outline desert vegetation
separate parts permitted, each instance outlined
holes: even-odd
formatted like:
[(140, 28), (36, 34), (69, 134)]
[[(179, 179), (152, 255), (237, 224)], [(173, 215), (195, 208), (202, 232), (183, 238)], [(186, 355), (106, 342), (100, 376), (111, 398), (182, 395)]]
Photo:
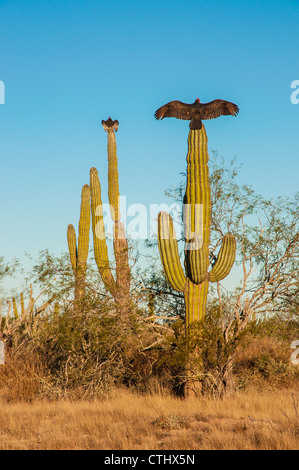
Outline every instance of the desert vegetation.
[(298, 399), (288, 391), (265, 392), (261, 394), (254, 392), (248, 392), (234, 397), (216, 401), (211, 398), (203, 397), (199, 400), (193, 397), (183, 402), (175, 397), (159, 393), (140, 395), (126, 389), (117, 389), (105, 399), (90, 401), (70, 401), (23, 403), (9, 403), (2, 406), (0, 416), (0, 450), (8, 450), (62, 450), (66, 449), (83, 450), (159, 450), (248, 450), (285, 450), (298, 449), (299, 438)]
[[(126, 236), (118, 204), (119, 185), (115, 131), (108, 128), (108, 194), (113, 224), (113, 239), (110, 244), (105, 233), (100, 180), (96, 168), (90, 169), (90, 182), (82, 187), (78, 231), (69, 223), (66, 233), (68, 252), (56, 256), (45, 249), (24, 277), (24, 285), (13, 292), (1, 292), (0, 339), (5, 345), (5, 364), (0, 366), (0, 449), (96, 449), (286, 449), (298, 447), (298, 400), (299, 366), (291, 358), (293, 341), (299, 339), (298, 280), (298, 198), (267, 200), (250, 187), (239, 183), (236, 161), (227, 166), (216, 152), (212, 152), (209, 163), (210, 173), (205, 169), (193, 170), (197, 160), (189, 150), (189, 163), (181, 184), (166, 191), (169, 198), (180, 203), (205, 204), (204, 246), (191, 252), (186, 252), (186, 233), (178, 234), (178, 240), (162, 238), (167, 220), (172, 227), (171, 217), (165, 213), (159, 215), (158, 239), (136, 244)], [(0, 257), (0, 280), (19, 269), (18, 262), (8, 263)], [(209, 159), (205, 143), (200, 151), (206, 166)], [(199, 187), (192, 178), (196, 173), (201, 178)], [(185, 275), (180, 260), (185, 255)]]

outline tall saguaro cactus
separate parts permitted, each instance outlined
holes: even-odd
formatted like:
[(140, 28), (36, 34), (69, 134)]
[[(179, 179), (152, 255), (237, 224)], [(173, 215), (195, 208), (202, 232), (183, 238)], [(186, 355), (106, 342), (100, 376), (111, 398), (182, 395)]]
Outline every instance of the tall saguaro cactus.
[(217, 260), (209, 272), (209, 251), (211, 216), (211, 205), (208, 160), (207, 137), (204, 124), (201, 129), (190, 130), (188, 138), (187, 171), (187, 183), (184, 201), (184, 226), (185, 248), (185, 274), (181, 265), (176, 237), (171, 216), (165, 212), (160, 212), (158, 218), (158, 238), (160, 254), (166, 278), (172, 288), (184, 293), (186, 312), (186, 326), (187, 330), (192, 323), (203, 319), (205, 314), (209, 282), (216, 282), (221, 280), (229, 274), (235, 259), (236, 243), (234, 235), (230, 233), (225, 235)]
[(113, 232), (114, 239), (113, 244), (116, 266), (116, 276), (114, 277), (110, 267), (103, 215), (103, 210), (100, 181), (96, 168), (91, 168), (90, 173), (91, 207), (95, 259), (105, 287), (115, 300), (117, 307), (123, 311), (128, 311), (130, 300), (130, 271), (127, 240), (125, 234), (125, 229), (121, 219), (119, 204), (119, 188), (118, 165), (116, 141), (115, 136), (118, 126), (108, 126), (104, 124), (109, 121), (104, 121), (103, 126), (108, 135), (108, 194), (110, 207), (111, 217), (114, 223), (113, 228)]
[(81, 203), (79, 224), (78, 243), (77, 242), (76, 233), (72, 224), (68, 225), (67, 238), (71, 262), (75, 280), (75, 305), (78, 306), (83, 300), (85, 292), (85, 282), (87, 266), (87, 262), (89, 247), (90, 216), (90, 189), (88, 185), (84, 185), (81, 194)]

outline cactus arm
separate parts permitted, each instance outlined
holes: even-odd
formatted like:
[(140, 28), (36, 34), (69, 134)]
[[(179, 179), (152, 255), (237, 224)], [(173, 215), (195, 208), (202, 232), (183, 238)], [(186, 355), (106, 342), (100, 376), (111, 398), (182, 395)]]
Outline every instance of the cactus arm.
[(88, 185), (84, 185), (82, 189), (81, 198), (81, 204), (79, 225), (78, 244), (77, 267), (77, 273), (81, 278), (85, 278), (87, 266), (87, 261), (89, 249), (89, 242), (90, 220), (90, 189)]
[(72, 224), (68, 224), (67, 235), (67, 239), (69, 250), (70, 255), (70, 259), (74, 275), (75, 276), (76, 276), (77, 264), (77, 252), (76, 239), (76, 235), (75, 230)]
[(116, 283), (111, 272), (109, 264), (108, 251), (105, 236), (105, 230), (103, 216), (103, 209), (101, 195), (101, 188), (97, 170), (95, 168), (91, 168), (90, 173), (91, 206), (93, 238), (94, 242), (94, 253), (96, 262), (104, 284), (106, 288), (111, 294), (113, 296), (115, 296), (117, 288)]
[(81, 192), (81, 199), (78, 241), (78, 247), (77, 244), (76, 232), (72, 224), (68, 225), (67, 238), (71, 263), (75, 279), (75, 302), (81, 302), (84, 296), (85, 288), (85, 281), (87, 266), (87, 262), (89, 247), (90, 216), (90, 189), (88, 185), (84, 185)]
[(168, 213), (164, 212), (160, 212), (158, 216), (158, 242), (161, 259), (166, 279), (173, 289), (183, 292), (185, 287), (186, 281), (184, 273), (181, 265), (176, 237), (172, 219)]
[(30, 293), (29, 308), (28, 306), (31, 317), (33, 317), (34, 313), (34, 307), (35, 301), (33, 295), (33, 291), (32, 284), (30, 284)]
[(18, 314), (18, 310), (15, 297), (14, 296), (12, 300), (13, 304), (13, 310), (15, 319), (17, 320), (19, 316)]
[(22, 292), (21, 291), (20, 298), (21, 310), (21, 314), (22, 318), (24, 317), (25, 313), (25, 309), (24, 296)]
[(196, 285), (207, 279), (207, 272), (209, 264), (209, 252), (208, 248), (210, 235), (211, 206), (209, 176), (208, 161), (207, 136), (204, 126), (199, 130), (190, 130), (188, 138), (187, 169), (187, 183), (186, 192), (184, 200), (184, 221), (186, 245), (185, 248), (185, 267), (187, 275)]
[(235, 260), (236, 248), (236, 242), (234, 234), (229, 233), (225, 235), (225, 236), (222, 242), (221, 248), (217, 259), (212, 269), (209, 274), (210, 281), (215, 282), (219, 281), (225, 278), (230, 272)]

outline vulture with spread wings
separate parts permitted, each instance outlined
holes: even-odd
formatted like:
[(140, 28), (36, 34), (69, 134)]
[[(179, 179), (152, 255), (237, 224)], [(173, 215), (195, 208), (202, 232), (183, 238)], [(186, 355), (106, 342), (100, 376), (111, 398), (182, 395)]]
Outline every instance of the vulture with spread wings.
[(167, 117), (174, 117), (178, 119), (187, 120), (191, 121), (189, 125), (190, 129), (201, 129), (202, 125), (202, 120), (213, 119), (223, 115), (229, 115), (236, 116), (240, 110), (237, 105), (228, 101), (217, 99), (207, 103), (201, 103), (198, 97), (193, 103), (187, 104), (177, 100), (169, 102), (158, 109), (154, 115), (157, 120)]
[(110, 116), (109, 117), (106, 121), (104, 120), (102, 120), (102, 124), (106, 132), (110, 132), (114, 131), (117, 132), (118, 130), (119, 124), (118, 120), (115, 120), (113, 121)]

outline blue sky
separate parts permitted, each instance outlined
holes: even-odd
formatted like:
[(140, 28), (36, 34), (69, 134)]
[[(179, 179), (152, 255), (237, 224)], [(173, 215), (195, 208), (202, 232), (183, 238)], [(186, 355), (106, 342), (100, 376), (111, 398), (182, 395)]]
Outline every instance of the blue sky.
[(281, 195), (293, 196), (298, 189), (299, 106), (291, 103), (291, 82), (299, 79), (298, 19), (299, 15), (299, 1), (200, 1), (144, 1), (116, 0), (112, 2), (80, 0), (0, 1), (0, 79), (5, 85), (5, 104), (0, 106), (0, 209), (1, 213), (0, 252), (8, 261), (16, 257), (23, 260), (25, 252), (36, 256), (44, 247), (57, 254), (67, 249), (66, 230), (69, 223), (78, 224), (81, 187), (89, 181), (89, 170), (93, 165), (99, 170), (104, 199), (107, 203), (107, 176), (106, 135), (100, 123), (110, 115), (121, 123), (117, 137), (121, 194), (126, 196), (128, 204), (141, 203), (146, 205), (165, 202), (164, 190), (180, 181), (180, 174), (186, 166), (188, 122), (170, 119), (157, 122), (153, 117), (154, 111), (163, 104), (174, 99), (192, 103), (197, 96), (204, 102), (217, 98), (227, 99), (240, 105), (238, 118), (224, 117), (206, 123), (210, 149), (216, 149), (229, 162), (235, 155), (242, 168), (239, 178), (269, 198)]

